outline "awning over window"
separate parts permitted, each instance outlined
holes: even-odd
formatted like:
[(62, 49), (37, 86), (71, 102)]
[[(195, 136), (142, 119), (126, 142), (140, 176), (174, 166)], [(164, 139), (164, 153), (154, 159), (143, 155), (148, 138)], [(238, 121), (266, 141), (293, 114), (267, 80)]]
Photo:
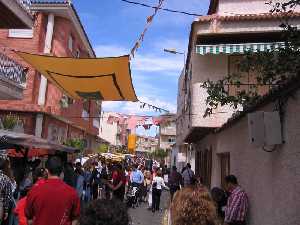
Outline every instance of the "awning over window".
[(212, 54), (242, 54), (248, 51), (256, 52), (261, 51), (265, 51), (279, 48), (280, 47), (284, 46), (284, 42), (274, 42), (272, 43), (253, 43), (233, 44), (229, 44), (209, 45), (197, 45), (196, 48), (196, 53), (201, 55)]
[(119, 57), (99, 58), (88, 58), (84, 59), (72, 58), (66, 58), (29, 54), (30, 53), (17, 52), (23, 59), (34, 67), (38, 71), (42, 74), (56, 86), (73, 99), (91, 99), (109, 101), (137, 101), (137, 99), (132, 82), (131, 75), (129, 57), (128, 55)]

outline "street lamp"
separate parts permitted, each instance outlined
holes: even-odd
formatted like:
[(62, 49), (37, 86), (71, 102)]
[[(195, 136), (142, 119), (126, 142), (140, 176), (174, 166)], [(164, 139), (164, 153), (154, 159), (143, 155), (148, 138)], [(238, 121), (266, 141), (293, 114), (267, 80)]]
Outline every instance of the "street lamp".
[(164, 53), (165, 52), (173, 54), (177, 54), (184, 55), (184, 67), (185, 65), (186, 55), (184, 50), (184, 52), (180, 52), (173, 48), (170, 49), (164, 49)]

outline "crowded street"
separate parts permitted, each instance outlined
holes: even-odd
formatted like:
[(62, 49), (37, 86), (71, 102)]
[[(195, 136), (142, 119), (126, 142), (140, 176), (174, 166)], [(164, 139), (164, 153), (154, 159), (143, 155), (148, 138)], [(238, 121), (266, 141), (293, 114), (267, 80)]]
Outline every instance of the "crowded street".
[(0, 225), (300, 225), (300, 20), (300, 0), (0, 0)]

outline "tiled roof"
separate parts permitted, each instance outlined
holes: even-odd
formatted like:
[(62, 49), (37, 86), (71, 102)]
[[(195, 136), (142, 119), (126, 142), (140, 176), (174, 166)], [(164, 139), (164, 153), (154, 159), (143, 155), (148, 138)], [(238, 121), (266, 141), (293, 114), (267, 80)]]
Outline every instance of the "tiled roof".
[(31, 3), (34, 4), (67, 4), (71, 3), (70, 1), (66, 0), (32, 0)]
[(206, 22), (211, 21), (215, 19), (221, 21), (236, 21), (251, 20), (255, 20), (274, 19), (289, 18), (293, 18), (300, 17), (300, 13), (298, 12), (293, 12), (291, 13), (273, 13), (253, 14), (237, 14), (222, 16), (215, 14), (204, 16), (202, 16), (198, 18), (198, 22)]

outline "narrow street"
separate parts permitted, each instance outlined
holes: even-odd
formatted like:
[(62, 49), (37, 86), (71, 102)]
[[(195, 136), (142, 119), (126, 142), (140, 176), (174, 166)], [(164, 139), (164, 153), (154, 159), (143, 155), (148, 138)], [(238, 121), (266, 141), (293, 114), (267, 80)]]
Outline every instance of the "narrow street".
[(132, 221), (132, 225), (158, 225), (162, 224), (163, 216), (165, 212), (169, 205), (169, 193), (168, 191), (164, 191), (162, 194), (161, 201), (161, 207), (162, 211), (154, 213), (151, 211), (147, 209), (148, 204), (146, 203), (142, 203), (142, 204), (139, 208), (131, 209), (129, 211)]

